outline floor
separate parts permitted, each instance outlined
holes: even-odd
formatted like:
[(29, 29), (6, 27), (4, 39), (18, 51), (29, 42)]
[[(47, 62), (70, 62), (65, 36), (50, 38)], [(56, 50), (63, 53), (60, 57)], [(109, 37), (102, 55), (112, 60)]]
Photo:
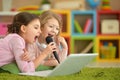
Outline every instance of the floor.
[(112, 67), (120, 67), (120, 62), (94, 62), (90, 63), (86, 66), (91, 67), (104, 67), (102, 68), (107, 67), (109, 67), (107, 68)]

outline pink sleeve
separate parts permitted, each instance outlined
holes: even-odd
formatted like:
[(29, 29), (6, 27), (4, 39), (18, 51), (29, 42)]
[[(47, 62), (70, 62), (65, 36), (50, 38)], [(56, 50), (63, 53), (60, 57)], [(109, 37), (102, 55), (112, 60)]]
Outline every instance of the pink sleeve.
[(63, 47), (59, 47), (59, 51), (58, 52), (59, 58), (61, 62), (65, 60), (67, 56), (68, 50), (66, 49), (61, 48)]
[(25, 43), (23, 39), (19, 37), (15, 37), (15, 38), (11, 40), (11, 46), (13, 53), (14, 57), (15, 55), (15, 60), (21, 72), (34, 72), (35, 70), (34, 63), (31, 61), (29, 62), (21, 60), (20, 56), (22, 56), (20, 55), (24, 53), (23, 49), (25, 48)]

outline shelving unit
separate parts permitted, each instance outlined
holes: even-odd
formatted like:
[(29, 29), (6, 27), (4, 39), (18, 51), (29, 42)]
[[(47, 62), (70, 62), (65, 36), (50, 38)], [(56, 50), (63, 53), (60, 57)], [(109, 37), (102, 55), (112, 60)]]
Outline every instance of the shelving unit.
[[(109, 10), (111, 11), (97, 11), (97, 34), (100, 35), (114, 35), (112, 34), (102, 34), (101, 29), (102, 25), (101, 27), (101, 22), (104, 20), (118, 20), (120, 23), (120, 11), (113, 11)], [(119, 28), (119, 34), (115, 34), (115, 35), (119, 35), (120, 33), (120, 25)]]
[[(119, 51), (120, 45), (120, 36), (97, 36), (97, 37), (96, 41), (97, 39), (96, 43), (97, 41), (97, 45), (96, 49), (99, 54), (98, 61), (103, 61), (101, 62), (105, 61), (103, 62), (109, 62), (120, 61), (120, 49)], [(113, 48), (111, 50), (110, 46), (107, 45), (110, 43), (114, 44), (113, 45), (112, 47), (115, 47)], [(101, 47), (104, 46), (104, 48)], [(114, 49), (115, 48), (115, 51)]]
[(70, 50), (71, 48), (70, 43), (71, 45), (71, 40), (70, 36), (64, 36), (65, 39), (67, 43), (68, 47), (68, 56), (70, 54)]
[(95, 45), (94, 47), (95, 43), (95, 37), (93, 36), (78, 36), (80, 37), (76, 36), (72, 36), (71, 41), (71, 52), (74, 53), (94, 53), (95, 51)]
[[(94, 53), (95, 51), (95, 46), (96, 40), (95, 42), (96, 32), (96, 11), (82, 11), (74, 10), (76, 11), (72, 11), (71, 14), (71, 21), (72, 19), (71, 24), (72, 25), (71, 28), (72, 33), (71, 42), (72, 42), (71, 45), (71, 52), (74, 53), (82, 53), (80, 52), (89, 53)], [(85, 28), (86, 23), (87, 24), (88, 19), (92, 20), (91, 21), (90, 26), (89, 24), (90, 29), (89, 27), (90, 30), (86, 33), (84, 32)], [(76, 26), (80, 28), (76, 28), (75, 21), (75, 20), (77, 21), (79, 26)], [(77, 29), (78, 29), (81, 28), (82, 32), (78, 32)]]
[(14, 15), (18, 13), (19, 12), (0, 12), (0, 38), (4, 37), (7, 33), (6, 34), (7, 30), (7, 24), (10, 24), (12, 21)]
[[(76, 10), (71, 12), (71, 15), (72, 19), (71, 17), (72, 22), (71, 23), (72, 27), (71, 32), (72, 30), (72, 35), (96, 35), (96, 11), (82, 11)], [(91, 23), (89, 27), (90, 27), (90, 31), (86, 33), (84, 33), (85, 26), (88, 19), (91, 19)], [(80, 26), (83, 32), (81, 32), (81, 33), (76, 31), (76, 27), (74, 23), (74, 20), (78, 21), (78, 23)]]
[[(120, 11), (97, 11), (97, 39), (96, 37), (97, 44), (96, 49), (99, 54), (98, 61), (107, 62), (119, 62), (120, 60), (120, 49), (119, 51), (120, 47)], [(102, 22), (103, 20), (107, 20), (107, 21), (111, 20), (115, 21), (114, 20), (118, 21), (118, 24), (113, 22), (105, 23), (104, 23), (106, 26), (101, 25), (103, 24)], [(106, 33), (103, 33), (102, 28), (105, 29), (106, 29)], [(112, 45), (112, 49), (111, 47)]]

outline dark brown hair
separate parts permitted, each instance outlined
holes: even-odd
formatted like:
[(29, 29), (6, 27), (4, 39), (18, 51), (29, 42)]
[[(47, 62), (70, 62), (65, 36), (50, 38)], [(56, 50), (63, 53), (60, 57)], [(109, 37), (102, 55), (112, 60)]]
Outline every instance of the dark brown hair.
[(28, 12), (21, 12), (17, 14), (14, 16), (14, 18), (12, 24), (8, 25), (8, 33), (15, 33), (19, 34), (21, 26), (23, 25), (27, 26), (29, 23), (35, 19), (39, 19), (40, 18), (36, 15)]

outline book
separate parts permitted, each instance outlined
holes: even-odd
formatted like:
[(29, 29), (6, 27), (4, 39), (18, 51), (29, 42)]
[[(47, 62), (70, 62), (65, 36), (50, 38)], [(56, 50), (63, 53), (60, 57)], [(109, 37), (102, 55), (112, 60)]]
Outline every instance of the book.
[(81, 51), (81, 53), (85, 53), (89, 52), (89, 51), (93, 46), (93, 42), (90, 42), (87, 47), (83, 48), (85, 49)]
[(74, 20), (74, 24), (76, 29), (79, 33), (83, 33), (82, 29), (80, 25), (77, 20)]
[(83, 33), (85, 34), (90, 32), (92, 25), (92, 19), (87, 19), (84, 27)]

